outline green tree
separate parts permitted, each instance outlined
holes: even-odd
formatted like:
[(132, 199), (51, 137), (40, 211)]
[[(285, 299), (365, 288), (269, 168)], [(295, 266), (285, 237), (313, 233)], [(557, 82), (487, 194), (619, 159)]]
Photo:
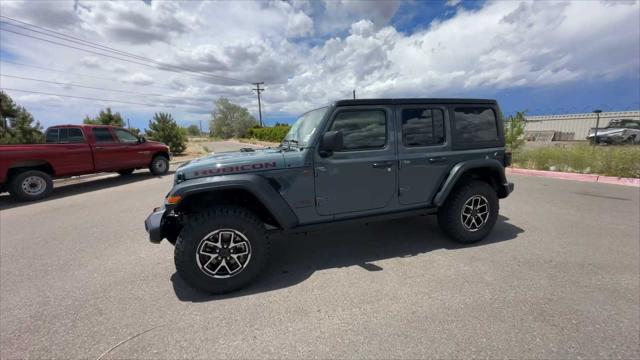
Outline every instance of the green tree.
[(42, 127), (39, 122), (34, 120), (33, 116), (23, 107), (16, 104), (13, 101), (5, 92), (0, 91), (0, 144), (22, 144), (39, 143), (43, 141)]
[(181, 154), (186, 148), (186, 140), (187, 142), (186, 132), (175, 121), (169, 113), (160, 112), (155, 114), (152, 120), (149, 121), (149, 127), (146, 132), (146, 134), (150, 139), (162, 142), (166, 144), (170, 147), (170, 151), (175, 154)]
[(228, 99), (223, 97), (216, 101), (214, 111), (212, 112), (211, 125), (211, 135), (223, 138), (238, 137), (244, 137), (248, 134), (249, 130), (258, 124), (255, 118), (249, 112), (247, 108), (231, 103)]
[(526, 111), (516, 112), (516, 116), (509, 116), (505, 124), (505, 142), (508, 149), (512, 151), (516, 150), (521, 147), (524, 143), (524, 129), (526, 120), (525, 115)]
[(192, 124), (186, 128), (188, 135), (193, 136), (197, 136), (201, 135), (200, 130), (201, 129), (197, 126), (199, 125)]
[(87, 115), (83, 121), (85, 124), (100, 125), (111, 125), (115, 126), (124, 127), (125, 123), (120, 113), (113, 113), (111, 108), (107, 107), (106, 110), (101, 110), (98, 116), (92, 119)]

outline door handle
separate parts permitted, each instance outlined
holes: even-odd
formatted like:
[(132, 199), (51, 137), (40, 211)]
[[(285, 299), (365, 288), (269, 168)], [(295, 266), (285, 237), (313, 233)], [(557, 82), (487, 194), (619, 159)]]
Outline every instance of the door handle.
[(387, 161), (385, 162), (380, 162), (372, 163), (372, 167), (375, 168), (389, 168), (393, 166), (393, 162), (391, 161)]
[(95, 150), (103, 150), (106, 148), (102, 147), (96, 147)]
[(433, 157), (428, 159), (428, 161), (431, 163), (439, 163), (446, 162), (446, 158), (444, 157)]

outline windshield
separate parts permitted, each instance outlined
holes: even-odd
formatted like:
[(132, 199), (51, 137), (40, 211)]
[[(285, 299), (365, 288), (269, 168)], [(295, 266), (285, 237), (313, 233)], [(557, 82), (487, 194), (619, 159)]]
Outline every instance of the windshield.
[(306, 147), (309, 143), (313, 134), (315, 133), (328, 107), (324, 107), (310, 111), (300, 116), (295, 122), (282, 142), (292, 146)]
[(613, 128), (611, 129), (619, 128), (623, 128), (640, 129), (640, 122), (638, 122), (631, 120), (612, 120), (606, 128)]

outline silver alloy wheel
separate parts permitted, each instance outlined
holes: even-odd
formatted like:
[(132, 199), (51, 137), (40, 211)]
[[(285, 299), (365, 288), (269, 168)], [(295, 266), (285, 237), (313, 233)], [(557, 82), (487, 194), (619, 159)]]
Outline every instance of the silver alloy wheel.
[(167, 161), (163, 159), (159, 159), (154, 162), (154, 166), (157, 172), (164, 172), (166, 169), (167, 165)]
[(47, 185), (46, 180), (38, 176), (29, 176), (22, 181), (21, 186), (22, 191), (26, 194), (30, 196), (37, 196), (45, 192)]
[(230, 229), (219, 229), (208, 234), (201, 240), (196, 252), (196, 260), (199, 267), (206, 275), (216, 278), (228, 278), (236, 275), (242, 271), (248, 264), (251, 258), (251, 248), (250, 243), (244, 234), (236, 230)]
[(477, 231), (485, 225), (489, 216), (489, 203), (485, 197), (480, 195), (474, 195), (464, 203), (461, 213), (461, 220), (463, 225), (466, 230), (473, 232)]

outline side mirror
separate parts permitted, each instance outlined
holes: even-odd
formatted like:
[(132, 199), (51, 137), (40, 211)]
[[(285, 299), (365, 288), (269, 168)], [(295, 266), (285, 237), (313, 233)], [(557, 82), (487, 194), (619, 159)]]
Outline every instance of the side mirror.
[(147, 141), (145, 137), (143, 136), (139, 136), (138, 138), (138, 142), (141, 143), (145, 143)]
[(329, 131), (324, 133), (321, 140), (320, 145), (320, 155), (324, 157), (331, 156), (334, 151), (339, 151), (343, 149), (343, 135), (341, 131)]

